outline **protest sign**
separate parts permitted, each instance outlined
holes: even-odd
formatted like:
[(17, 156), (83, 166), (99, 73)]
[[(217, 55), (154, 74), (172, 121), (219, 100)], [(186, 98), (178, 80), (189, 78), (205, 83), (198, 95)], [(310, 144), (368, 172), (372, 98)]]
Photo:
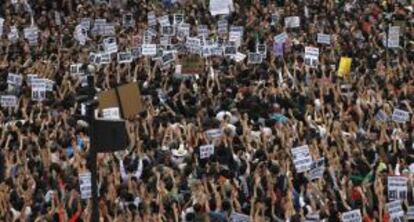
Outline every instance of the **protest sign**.
[(323, 174), (325, 170), (325, 159), (323, 158), (318, 159), (320, 160), (313, 161), (310, 168), (309, 175), (311, 179), (311, 180), (315, 180), (320, 179), (323, 177)]
[(242, 62), (247, 56), (245, 54), (238, 52), (237, 51), (236, 55), (232, 56), (232, 60), (233, 59), (237, 62)]
[(171, 52), (167, 52), (169, 53), (164, 53), (161, 59), (163, 64), (163, 65), (167, 65), (174, 61), (174, 54)]
[(34, 46), (37, 45), (38, 41), (38, 33), (39, 31), (37, 27), (32, 26), (24, 29), (24, 38), (28, 40), (30, 46)]
[(2, 95), (1, 97), (1, 101), (0, 103), (2, 107), (15, 107), (17, 104), (17, 97), (14, 95)]
[(202, 59), (197, 56), (187, 56), (183, 58), (182, 58), (180, 62), (181, 62), (181, 70), (182, 74), (186, 75), (191, 74), (199, 74), (203, 72), (204, 68), (204, 63)]
[(34, 79), (31, 84), (32, 90), (32, 100), (35, 101), (43, 101), (46, 97), (46, 82), (42, 79)]
[(80, 75), (84, 74), (84, 71), (80, 68), (82, 68), (82, 64), (78, 63), (80, 64), (72, 64), (70, 67), (70, 71), (71, 75), (76, 76), (76, 75)]
[(143, 44), (142, 47), (142, 55), (147, 56), (155, 56), (157, 53), (157, 49), (156, 44)]
[(407, 178), (402, 176), (388, 176), (388, 181), (387, 185), (388, 191), (388, 199), (391, 200), (399, 200), (397, 199), (404, 200), (407, 196)]
[(120, 119), (120, 112), (118, 107), (112, 107), (108, 108), (102, 109), (102, 114), (104, 119)]
[(75, 27), (74, 36), (74, 38), (78, 41), (80, 45), (85, 45), (87, 38), (87, 36), (86, 29), (80, 24)]
[(233, 212), (230, 215), (230, 222), (250, 222), (250, 217), (247, 215), (239, 213)]
[(147, 16), (147, 22), (149, 27), (152, 27), (157, 25), (157, 20), (154, 12), (152, 11), (148, 13)]
[(218, 34), (223, 35), (223, 34), (227, 34), (228, 32), (228, 21), (224, 19), (220, 19), (222, 20), (219, 20), (217, 24), (218, 26)]
[(16, 26), (11, 26), (10, 29), (10, 33), (9, 31), (8, 37), (9, 41), (13, 42), (11, 43), (16, 43), (19, 38), (18, 30), (17, 30)]
[(132, 61), (132, 56), (131, 52), (119, 52), (117, 55), (117, 59), (118, 63), (122, 64), (127, 63), (131, 63)]
[(309, 148), (308, 145), (304, 145), (302, 146), (296, 147), (291, 150), (293, 161), (294, 164), (297, 172), (300, 173), (305, 172), (311, 169), (312, 161), (312, 159), (309, 152)]
[(284, 53), (284, 47), (283, 43), (278, 43), (274, 42), (273, 47), (273, 52), (276, 56), (283, 57)]
[(220, 15), (229, 14), (233, 7), (233, 0), (210, 0), (209, 7), (210, 12), (212, 16)]
[(406, 216), (407, 214), (407, 219), (409, 220), (413, 220), (414, 218), (414, 206), (408, 206), (407, 212)]
[(167, 26), (171, 25), (171, 24), (169, 20), (169, 16), (167, 15), (165, 15), (160, 17), (159, 16), (158, 21), (161, 26)]
[(137, 47), (135, 48), (131, 48), (131, 52), (133, 59), (139, 58), (140, 57), (142, 53), (141, 51), (141, 47)]
[(284, 43), (288, 38), (288, 36), (286, 32), (282, 32), (284, 33), (279, 34), (274, 37), (274, 42), (279, 43)]
[(110, 37), (105, 39), (104, 38), (103, 43), (104, 51), (107, 53), (113, 54), (111, 53), (117, 53), (118, 49), (118, 46), (115, 38), (114, 37)]
[(388, 38), (387, 47), (390, 48), (397, 48), (399, 47), (399, 43), (400, 27), (398, 26), (390, 26), (388, 32)]
[(206, 130), (205, 133), (207, 137), (209, 140), (213, 140), (218, 138), (221, 137), (222, 133), (222, 130), (220, 129), (209, 129), (211, 130)]
[(317, 67), (319, 58), (319, 49), (315, 47), (305, 47), (305, 64), (311, 67)]
[(385, 204), (388, 210), (389, 215), (390, 213), (390, 216), (392, 219), (397, 218), (404, 216), (404, 212), (401, 205), (401, 201), (400, 200), (396, 200)]
[(81, 195), (82, 200), (83, 199), (88, 199), (92, 197), (92, 193), (91, 178), (91, 173), (89, 172), (79, 173), (79, 183)]
[(164, 36), (174, 36), (175, 34), (175, 29), (173, 25), (168, 25), (170, 24), (161, 26), (161, 35)]
[(317, 41), (318, 43), (330, 45), (331, 41), (331, 36), (328, 34), (318, 33), (317, 36)]
[(135, 26), (135, 22), (133, 18), (133, 15), (130, 13), (125, 14), (123, 16), (123, 21), (122, 19), (123, 26), (127, 28), (129, 27), (133, 27)]
[(397, 109), (394, 109), (394, 111), (392, 115), (392, 120), (398, 123), (404, 123), (408, 121), (409, 121), (409, 113), (403, 110), (399, 109), (395, 108)]
[(207, 38), (209, 35), (209, 31), (207, 25), (199, 25), (197, 28), (197, 35), (200, 36), (204, 36), (202, 37)]
[(261, 54), (264, 59), (267, 57), (267, 48), (265, 44), (256, 44), (256, 52)]
[(343, 213), (342, 214), (341, 218), (343, 222), (362, 222), (362, 218), (361, 213), (359, 209), (355, 210), (354, 210)]
[(351, 68), (352, 59), (347, 57), (341, 57), (339, 66), (338, 71), (338, 76), (341, 77), (346, 77), (350, 74)]
[(389, 119), (388, 115), (382, 110), (379, 110), (375, 116), (375, 119), (380, 122), (385, 122), (389, 120)]
[(47, 92), (52, 92), (53, 90), (53, 89), (55, 82), (51, 80), (47, 79), (43, 79), (43, 80), (45, 84), (45, 88)]
[(184, 40), (184, 38), (190, 36), (190, 25), (187, 23), (183, 23), (179, 25), (177, 29), (177, 38), (181, 39), (179, 40)]
[(21, 86), (22, 84), (23, 79), (21, 75), (19, 74), (12, 73), (8, 73), (7, 80), (7, 84), (9, 84), (9, 85), (17, 87), (17, 86)]
[(225, 56), (229, 56), (236, 55), (237, 51), (236, 47), (233, 45), (226, 45), (224, 48), (224, 54)]
[(263, 59), (262, 54), (258, 53), (249, 53), (248, 56), (248, 64), (261, 64)]
[(173, 23), (174, 25), (178, 25), (184, 22), (184, 15), (182, 14), (174, 14), (173, 17)]
[(293, 28), (300, 27), (300, 18), (297, 16), (292, 16), (288, 17), (285, 17), (284, 21), (285, 23), (285, 27), (288, 28)]
[(212, 155), (214, 155), (214, 146), (213, 144), (209, 144), (207, 145), (203, 145), (199, 147), (200, 151), (200, 159), (204, 159), (208, 158)]
[(100, 53), (100, 63), (98, 64), (110, 64), (111, 60), (111, 56), (110, 53)]
[(0, 38), (3, 34), (3, 32), (4, 22), (5, 20), (4, 19), (0, 17)]
[(305, 218), (305, 222), (319, 222), (320, 220), (320, 216), (318, 212), (313, 212), (315, 213), (308, 213)]
[(83, 18), (81, 19), (79, 24), (86, 30), (90, 30), (91, 24), (91, 18)]
[(26, 83), (27, 81), (28, 86), (31, 86), (31, 84), (33, 80), (33, 79), (37, 79), (38, 77), (38, 75), (36, 74), (27, 74), (26, 79)]

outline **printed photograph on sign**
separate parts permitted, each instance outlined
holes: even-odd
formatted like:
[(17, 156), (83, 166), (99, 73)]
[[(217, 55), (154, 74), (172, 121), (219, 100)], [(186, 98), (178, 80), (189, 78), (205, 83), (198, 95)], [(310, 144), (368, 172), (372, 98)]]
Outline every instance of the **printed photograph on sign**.
[(164, 25), (166, 26), (161, 26), (161, 35), (166, 36), (174, 36), (175, 34), (175, 30), (174, 26), (170, 25)]
[(126, 27), (133, 27), (135, 26), (135, 22), (133, 18), (133, 15), (130, 13), (126, 13), (128, 14), (124, 14), (123, 17), (123, 26)]
[(132, 61), (132, 56), (131, 52), (121, 52), (117, 54), (117, 57), (118, 63), (122, 64), (127, 63), (131, 63)]
[(110, 64), (111, 62), (111, 55), (108, 53), (101, 53), (100, 56), (100, 63), (98, 64)]
[(230, 46), (226, 46), (224, 49), (224, 55), (227, 56), (235, 55), (237, 52), (237, 50), (235, 46), (229, 45)]
[(267, 55), (267, 48), (265, 44), (257, 44), (256, 47), (256, 52), (262, 54), (263, 58), (266, 59)]
[(184, 15), (182, 14), (174, 14), (173, 19), (174, 17), (174, 22), (173, 20), (174, 25), (177, 25), (182, 23), (183, 21), (184, 23)]
[(258, 53), (249, 53), (248, 56), (248, 64), (261, 64), (263, 59), (262, 54)]
[(164, 65), (166, 65), (174, 61), (174, 54), (171, 52), (167, 53), (162, 56), (162, 61)]
[(131, 48), (131, 53), (133, 58), (135, 59), (140, 57), (142, 52), (141, 51), (141, 47), (134, 47), (136, 48)]
[(157, 53), (157, 48), (155, 44), (146, 44), (142, 45), (142, 55), (147, 56), (155, 56)]

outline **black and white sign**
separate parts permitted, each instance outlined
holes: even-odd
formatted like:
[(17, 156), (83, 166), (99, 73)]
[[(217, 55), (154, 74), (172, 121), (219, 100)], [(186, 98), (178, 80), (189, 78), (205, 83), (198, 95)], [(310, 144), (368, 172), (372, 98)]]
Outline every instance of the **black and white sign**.
[(409, 113), (403, 110), (399, 109), (394, 109), (394, 111), (392, 115), (392, 120), (398, 123), (404, 123), (408, 121), (409, 121)]
[(343, 222), (362, 222), (362, 218), (361, 213), (359, 209), (355, 210), (354, 210), (343, 213), (342, 214), (341, 218)]
[(1, 98), (1, 106), (4, 107), (15, 107), (17, 104), (17, 97), (13, 95), (2, 95)]
[(173, 23), (174, 25), (178, 25), (184, 22), (184, 15), (182, 14), (174, 14), (173, 19), (174, 17)]
[(228, 32), (228, 21), (224, 19), (220, 20), (218, 22), (218, 34), (223, 35), (223, 34), (227, 34)]
[(133, 58), (135, 59), (141, 57), (142, 54), (141, 47), (134, 47), (136, 48), (131, 48), (131, 53)]
[(388, 208), (388, 214), (389, 212), (390, 216), (392, 219), (397, 218), (404, 216), (404, 212), (401, 205), (401, 201), (400, 200), (396, 200), (391, 202), (390, 202), (386, 204), (387, 210)]
[(80, 64), (72, 64), (70, 67), (70, 71), (71, 75), (80, 75), (84, 74), (84, 71), (81, 69), (82, 65), (83, 64), (78, 63)]
[(157, 25), (157, 20), (154, 12), (152, 11), (148, 13), (147, 16), (147, 20), (148, 26), (152, 27)]
[(32, 90), (32, 100), (35, 101), (43, 101), (46, 97), (46, 82), (42, 79), (33, 79), (31, 84)]
[(210, 0), (209, 8), (211, 15), (215, 16), (218, 15), (225, 15), (229, 14), (233, 7), (233, 0)]
[(124, 14), (123, 17), (123, 26), (128, 28), (129, 27), (134, 27), (135, 25), (135, 20), (133, 19), (133, 15), (130, 13), (126, 13), (128, 14)]
[(102, 110), (102, 114), (104, 119), (120, 119), (120, 112), (118, 107), (113, 107), (109, 108), (106, 108)]
[(389, 27), (388, 46), (387, 44), (388, 48), (397, 48), (399, 47), (399, 43), (400, 27), (398, 26), (391, 26), (393, 27)]
[(8, 35), (8, 38), (12, 43), (16, 43), (19, 38), (18, 30), (17, 30), (16, 26), (11, 26), (10, 29), (10, 31)]
[(204, 36), (206, 39), (209, 35), (209, 31), (207, 25), (199, 25), (197, 28), (197, 35), (200, 36)]
[(317, 41), (318, 43), (330, 45), (331, 43), (331, 36), (328, 34), (318, 33), (317, 36)]
[(110, 53), (101, 53), (100, 56), (100, 63), (98, 64), (110, 64), (111, 62), (111, 57)]
[(131, 63), (132, 61), (132, 56), (131, 52), (119, 52), (117, 55), (117, 59), (118, 63), (122, 64), (127, 63)]
[(257, 44), (256, 47), (256, 52), (261, 54), (264, 59), (267, 57), (267, 48), (265, 44)]
[(81, 19), (79, 24), (86, 30), (90, 30), (91, 24), (91, 18), (83, 18)]
[(288, 28), (293, 28), (300, 27), (300, 17), (296, 16), (292, 16), (288, 17), (285, 17), (284, 21), (285, 23), (285, 27)]
[(324, 158), (319, 158), (321, 159), (312, 162), (311, 167), (309, 173), (309, 177), (310, 175), (311, 180), (315, 180), (320, 179), (323, 177), (323, 174), (325, 170), (325, 162)]
[(400, 176), (388, 176), (388, 187), (387, 185), (388, 191), (388, 199), (391, 200), (403, 200), (407, 198), (407, 183), (408, 179), (406, 177)]
[(74, 36), (74, 38), (78, 41), (80, 45), (85, 45), (87, 38), (87, 29), (86, 29), (80, 24), (75, 27)]
[(37, 79), (38, 77), (38, 75), (36, 74), (28, 74), (26, 77), (26, 81), (29, 87), (30, 85), (31, 87), (31, 84), (33, 80), (33, 79)]
[(225, 45), (224, 51), (224, 55), (227, 56), (231, 56), (236, 55), (237, 51), (236, 46), (232, 45), (227, 45), (226, 47)]
[(147, 56), (155, 56), (157, 53), (157, 49), (156, 44), (146, 44), (142, 45), (142, 55)]
[(168, 15), (164, 15), (164, 16), (158, 18), (158, 21), (161, 26), (166, 26), (171, 25), (169, 20), (169, 16)]
[(29, 43), (29, 45), (34, 46), (38, 44), (39, 31), (37, 27), (29, 27), (24, 29), (24, 35), (25, 39), (27, 39)]
[(112, 54), (113, 53), (117, 53), (118, 49), (118, 46), (115, 38), (111, 37), (107, 38), (103, 40), (103, 45), (105, 52)]
[(309, 152), (309, 148), (308, 145), (303, 145), (305, 146), (296, 147), (291, 150), (293, 161), (294, 164), (297, 172), (300, 173), (305, 172), (311, 169), (312, 161), (312, 159)]
[(316, 67), (318, 65), (319, 53), (319, 49), (314, 47), (305, 47), (305, 64), (311, 67)]
[(16, 86), (14, 87), (20, 86), (22, 85), (23, 79), (21, 75), (19, 74), (12, 73), (8, 73), (7, 80), (7, 84), (11, 85), (12, 86)]
[(220, 129), (211, 129), (206, 131), (205, 132), (205, 133), (207, 137), (209, 140), (213, 140), (218, 138), (221, 137), (222, 133), (222, 130)]
[(88, 199), (92, 197), (91, 177), (91, 173), (89, 172), (79, 173), (79, 183), (81, 195), (82, 200), (83, 199)]
[(214, 145), (212, 144), (207, 144), (209, 145), (204, 145), (200, 146), (200, 159), (204, 159), (208, 158), (212, 155), (214, 155)]
[(164, 53), (162, 57), (162, 59), (163, 65), (167, 65), (174, 61), (174, 54), (171, 52), (167, 52), (169, 53)]
[(166, 36), (174, 36), (175, 34), (175, 29), (173, 25), (165, 25), (161, 26), (161, 35)]
[(262, 54), (258, 53), (248, 53), (248, 64), (261, 64), (263, 59)]
[(3, 34), (4, 21), (6, 21), (2, 18), (0, 18), (0, 36), (4, 35)]

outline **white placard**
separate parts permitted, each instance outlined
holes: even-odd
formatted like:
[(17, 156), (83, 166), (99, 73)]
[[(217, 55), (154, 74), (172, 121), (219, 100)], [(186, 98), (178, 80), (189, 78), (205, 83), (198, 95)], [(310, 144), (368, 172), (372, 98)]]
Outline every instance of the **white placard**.
[(205, 132), (208, 139), (213, 140), (218, 138), (222, 136), (222, 130), (220, 129), (212, 129), (205, 131)]
[(403, 110), (399, 109), (394, 109), (394, 111), (392, 115), (392, 120), (398, 123), (404, 123), (408, 121), (409, 121), (409, 113)]
[(224, 34), (228, 33), (228, 21), (224, 19), (222, 19), (218, 21), (218, 34)]
[(161, 36), (160, 39), (160, 45), (165, 46), (167, 46), (171, 44), (171, 38), (168, 36)]
[(80, 24), (75, 27), (74, 36), (74, 38), (78, 41), (81, 46), (85, 45), (87, 38), (87, 30)]
[(362, 218), (361, 213), (359, 209), (355, 210), (349, 211), (348, 212), (342, 213), (341, 220), (343, 222), (362, 222)]
[(151, 26), (156, 26), (157, 24), (157, 20), (154, 12), (152, 11), (148, 13), (147, 16), (147, 20), (148, 26), (153, 27)]
[(232, 59), (233, 59), (237, 62), (242, 62), (247, 56), (245, 54), (238, 52), (237, 52), (235, 56), (232, 57)]
[(134, 21), (132, 13), (128, 13), (123, 15), (123, 18), (122, 22), (124, 27), (134, 27), (135, 25), (135, 19)]
[(159, 24), (162, 26), (168, 25), (167, 26), (171, 25), (169, 20), (169, 16), (167, 15), (165, 15), (159, 18), (158, 19)]
[(119, 52), (117, 55), (117, 57), (118, 63), (122, 64), (127, 63), (131, 63), (133, 59), (132, 56), (131, 52)]
[(4, 22), (5, 20), (2, 18), (0, 18), (0, 38), (3, 34), (3, 32)]
[(284, 21), (285, 23), (285, 27), (288, 28), (293, 28), (300, 27), (300, 17), (296, 16), (292, 16), (288, 17), (285, 17)]
[(142, 55), (147, 56), (155, 56), (157, 53), (157, 49), (156, 44), (143, 44), (142, 47)]
[(8, 73), (7, 80), (7, 84), (14, 86), (21, 86), (22, 84), (23, 79), (21, 75), (19, 74), (12, 73)]
[(318, 63), (319, 55), (319, 49), (315, 47), (305, 47), (305, 64), (311, 67), (316, 67)]
[(91, 26), (91, 18), (83, 18), (79, 21), (81, 22), (79, 23), (84, 29), (89, 31)]
[(214, 155), (214, 145), (212, 144), (207, 144), (209, 145), (204, 145), (200, 146), (200, 159), (204, 159), (208, 158), (212, 155)]
[(16, 43), (19, 38), (18, 30), (17, 30), (16, 26), (11, 26), (10, 31), (8, 35), (8, 39), (13, 43)]
[(331, 36), (328, 34), (318, 33), (317, 36), (317, 41), (318, 43), (330, 45), (331, 43)]
[(169, 25), (164, 25), (160, 27), (161, 35), (164, 36), (174, 36), (175, 34), (175, 29), (173, 25), (167, 24)]
[(267, 46), (264, 44), (257, 44), (256, 47), (256, 52), (261, 54), (264, 59), (266, 58), (267, 54)]
[(210, 0), (209, 8), (211, 15), (216, 16), (216, 15), (220, 15), (229, 14), (232, 10), (234, 6), (233, 5), (233, 0)]
[(109, 54), (116, 53), (117, 53), (118, 49), (118, 46), (115, 38), (114, 37), (110, 37), (103, 40), (103, 46), (106, 53), (111, 53)]
[(178, 26), (177, 31), (177, 37), (181, 39), (185, 39), (183, 38), (190, 36), (190, 25), (186, 23), (182, 23), (182, 24)]
[(249, 53), (248, 56), (248, 64), (261, 64), (263, 59), (263, 58), (262, 54), (258, 53)]
[(399, 46), (399, 45), (400, 27), (398, 26), (391, 26), (393, 27), (389, 27), (388, 44), (388, 48), (398, 48)]
[(312, 162), (311, 167), (309, 173), (309, 177), (310, 175), (311, 180), (315, 180), (320, 179), (323, 177), (323, 174), (325, 170), (325, 159), (323, 158), (319, 158), (321, 159)]
[(386, 204), (387, 210), (388, 208), (388, 214), (389, 212), (391, 219), (396, 218), (404, 216), (404, 212), (401, 205), (401, 201), (400, 200), (397, 200), (390, 202)]
[(375, 119), (380, 122), (385, 122), (389, 120), (389, 116), (382, 110), (379, 110), (375, 116)]
[(166, 52), (164, 52), (162, 57), (161, 59), (163, 63), (163, 65), (167, 65), (174, 61), (174, 54), (171, 52), (164, 53)]
[(184, 15), (182, 14), (174, 14), (173, 17), (173, 23), (174, 25), (178, 25), (184, 22)]
[(414, 219), (414, 206), (408, 206), (407, 212), (406, 216), (407, 214), (407, 219), (410, 220)]
[(54, 81), (47, 79), (43, 79), (44, 83), (45, 83), (45, 87), (46, 91), (51, 92), (53, 91), (53, 87), (55, 83)]
[(100, 53), (100, 63), (98, 64), (110, 64), (111, 62), (111, 57), (110, 53)]
[(79, 173), (79, 183), (81, 195), (82, 200), (83, 199), (88, 199), (92, 197), (91, 177), (91, 173), (89, 172)]
[(242, 33), (233, 31), (230, 31), (229, 34), (229, 42), (234, 42), (237, 47), (239, 47), (241, 45)]
[(76, 75), (80, 75), (84, 74), (84, 73), (81, 68), (82, 66), (82, 64), (80, 63), (76, 64), (72, 64), (70, 67), (70, 71), (71, 75), (76, 76)]
[(2, 95), (1, 98), (1, 106), (4, 107), (16, 107), (17, 103), (17, 97), (13, 95)]
[(104, 119), (120, 119), (120, 112), (118, 107), (110, 107), (112, 108), (108, 108), (102, 109), (102, 114)]
[(33, 80), (33, 79), (37, 79), (38, 77), (38, 75), (36, 74), (28, 74), (26, 77), (26, 81), (29, 87), (30, 85), (31, 87), (31, 84)]
[(199, 53), (201, 45), (201, 40), (197, 38), (192, 37), (188, 37), (186, 41), (186, 46), (189, 51), (191, 52), (189, 53), (197, 54)]
[(282, 32), (284, 33), (279, 34), (274, 37), (274, 41), (277, 43), (284, 43), (288, 38), (288, 36), (286, 32)]
[(308, 145), (303, 145), (305, 146), (296, 147), (291, 150), (293, 161), (294, 164), (297, 172), (300, 173), (310, 170), (312, 163), (312, 159), (309, 152), (309, 148)]
[(388, 176), (388, 187), (387, 185), (388, 191), (388, 199), (391, 200), (404, 200), (406, 197), (407, 199), (407, 183), (408, 179), (406, 177), (400, 176)]
[(224, 55), (227, 56), (234, 56), (238, 53), (237, 52), (236, 46), (232, 45), (228, 45), (224, 47)]

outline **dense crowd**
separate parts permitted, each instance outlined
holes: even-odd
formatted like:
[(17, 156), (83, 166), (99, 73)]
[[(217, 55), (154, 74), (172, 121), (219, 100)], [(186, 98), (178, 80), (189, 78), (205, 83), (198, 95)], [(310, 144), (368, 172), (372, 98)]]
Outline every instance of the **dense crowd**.
[[(83, 198), (78, 176), (88, 171), (87, 158), (90, 147), (87, 126), (73, 121), (73, 115), (81, 113), (81, 105), (77, 98), (84, 88), (87, 74), (94, 76), (94, 87), (100, 92), (131, 82), (138, 84), (147, 111), (125, 120), (130, 144), (123, 152), (99, 154), (97, 159), (100, 221), (188, 221), (253, 221), (407, 221), (414, 218), (414, 146), (414, 54), (413, 3), (409, 0), (236, 0), (232, 1), (180, 0), (147, 1), (143, 0), (94, 1), (90, 0), (0, 0), (0, 88), (2, 99), (0, 114), (0, 221), (91, 221), (91, 198)], [(312, 62), (305, 52), (306, 47), (318, 48), (318, 53)], [(343, 70), (342, 58), (352, 59), (348, 72)], [(319, 33), (327, 34), (330, 40), (318, 41)], [(396, 36), (397, 45), (388, 40)], [(156, 44), (155, 55), (149, 45)], [(190, 59), (196, 64), (183, 64)], [(398, 25), (398, 32), (389, 31)], [(121, 59), (118, 52), (127, 52)], [(190, 67), (197, 71), (185, 73)], [(274, 37), (284, 33), (283, 39)]]

